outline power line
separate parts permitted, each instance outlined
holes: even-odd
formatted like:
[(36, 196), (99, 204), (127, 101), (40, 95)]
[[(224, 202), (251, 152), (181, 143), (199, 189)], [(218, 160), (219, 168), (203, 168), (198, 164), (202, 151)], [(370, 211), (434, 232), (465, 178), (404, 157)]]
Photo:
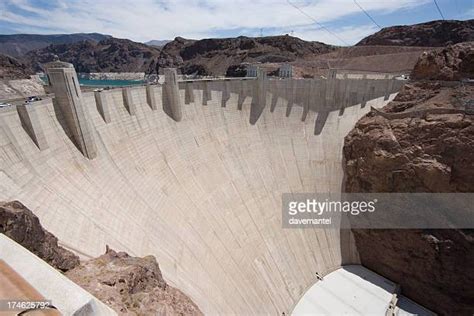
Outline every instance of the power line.
[(433, 0), (434, 3), (437, 9), (443, 20), (445, 20), (445, 18), (441, 11), (441, 10), (436, 0)]
[(353, 0), (354, 2), (365, 14), (373, 23), (381, 29), (383, 28), (369, 15), (369, 13), (355, 0)]
[(294, 4), (289, 1), (291, 0), (286, 0), (288, 4), (289, 4), (296, 9), (305, 16), (310, 19), (315, 23), (332, 35), (337, 38), (337, 39), (343, 43), (348, 46), (350, 46), (350, 44), (345, 41), (336, 34), (317, 21), (317, 20), (305, 12), (300, 8)]

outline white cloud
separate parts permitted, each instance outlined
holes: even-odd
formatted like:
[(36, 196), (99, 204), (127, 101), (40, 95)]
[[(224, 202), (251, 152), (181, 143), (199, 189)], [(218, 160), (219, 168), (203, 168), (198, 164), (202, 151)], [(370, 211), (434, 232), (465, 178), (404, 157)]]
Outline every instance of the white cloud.
[[(0, 20), (16, 24), (17, 31), (41, 33), (50, 33), (54, 29), (55, 33), (86, 32), (98, 32), (139, 41), (154, 39), (169, 39), (178, 36), (197, 38), (217, 36), (219, 31), (236, 29), (236, 33), (251, 33), (261, 28), (288, 33), (290, 29), (295, 31), (295, 35), (310, 40), (316, 40), (336, 44), (341, 44), (338, 39), (315, 25), (307, 26), (313, 21), (283, 0), (163, 0), (142, 0), (126, 1), (104, 0), (86, 0), (76, 1), (54, 0), (55, 8), (50, 10), (38, 7), (34, 0), (2, 0)], [(328, 0), (312, 1), (292, 0), (290, 1), (321, 23), (334, 22), (355, 13), (360, 13), (360, 9), (350, 0)], [(383, 1), (359, 0), (366, 10), (377, 13), (385, 13), (421, 5), (429, 0), (387, 0)], [(352, 43), (377, 29), (366, 25), (362, 26), (331, 29), (347, 42)]]

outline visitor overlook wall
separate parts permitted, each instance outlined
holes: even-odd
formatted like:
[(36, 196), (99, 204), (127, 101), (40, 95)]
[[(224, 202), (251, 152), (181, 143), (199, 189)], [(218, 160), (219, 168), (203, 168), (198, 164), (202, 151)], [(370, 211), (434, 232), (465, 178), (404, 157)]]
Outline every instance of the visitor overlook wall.
[[(171, 69), (163, 86), (132, 87), (99, 92), (79, 93), (74, 100), (49, 99), (22, 106), (0, 109), (0, 200), (20, 200), (38, 216), (45, 227), (57, 236), (63, 245), (85, 258), (98, 256), (105, 251), (105, 244), (135, 256), (156, 255), (166, 281), (191, 297), (205, 314), (288, 314), (296, 302), (317, 279), (316, 273), (324, 275), (346, 263), (358, 263), (357, 254), (349, 238), (341, 238), (339, 230), (281, 229), (281, 194), (287, 192), (340, 192), (343, 172), (341, 166), (343, 139), (358, 119), (373, 107), (382, 107), (401, 86), (402, 81), (354, 76), (338, 79), (334, 71), (328, 79), (269, 80), (261, 73), (258, 79), (176, 81)], [(69, 102), (75, 103), (74, 113), (63, 107)]]

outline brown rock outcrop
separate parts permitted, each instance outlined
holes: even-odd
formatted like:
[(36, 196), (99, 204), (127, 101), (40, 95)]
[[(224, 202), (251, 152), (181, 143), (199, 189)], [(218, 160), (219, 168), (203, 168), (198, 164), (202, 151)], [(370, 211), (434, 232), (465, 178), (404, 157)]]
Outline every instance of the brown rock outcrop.
[(37, 217), (21, 203), (17, 201), (10, 202), (0, 202), (0, 233), (4, 234), (32, 252), (52, 266), (66, 273), (69, 278), (122, 315), (203, 315), (198, 307), (183, 293), (177, 289), (168, 285), (163, 278), (158, 264), (154, 256), (149, 256), (142, 258), (132, 257), (123, 252), (116, 252), (108, 248), (105, 254), (97, 258), (80, 263), (78, 257), (71, 252), (59, 246), (57, 238), (42, 227)]
[(449, 46), (440, 51), (436, 51), (424, 52), (414, 67), (412, 74), (412, 78), (416, 79), (439, 80), (446, 80), (450, 81), (455, 80), (459, 80), (465, 78), (474, 78), (474, 42), (467, 42)]
[(123, 252), (116, 252), (108, 248), (106, 253), (98, 258), (86, 261), (66, 274), (73, 281), (78, 284), (122, 315), (203, 315), (195, 303), (179, 290), (168, 285), (163, 278), (155, 257), (151, 256), (140, 258), (130, 256)]
[(474, 293), (473, 287), (474, 259), (474, 233), (470, 230), (427, 230), (408, 230), (386, 229), (380, 230), (358, 229), (353, 232), (360, 258), (363, 265), (383, 276), (401, 285), (402, 294), (440, 315), (452, 316), (450, 315), (469, 316), (474, 313), (474, 305), (472, 301)]
[(42, 71), (45, 63), (52, 61), (53, 56), (56, 55), (63, 61), (73, 63), (77, 72), (82, 72), (86, 73), (95, 72), (135, 72), (156, 73), (160, 51), (159, 49), (154, 47), (124, 39), (109, 37), (98, 42), (88, 41), (90, 40), (71, 43), (52, 45), (37, 50), (31, 51), (22, 58), (29, 62), (35, 71)]
[[(474, 117), (464, 112), (466, 104), (474, 98), (474, 85), (453, 85), (437, 81), (408, 83), (392, 102), (382, 110), (388, 115), (380, 115), (373, 111), (359, 121), (345, 140), (344, 152), (345, 166), (345, 179), (344, 188), (346, 192), (474, 192)], [(394, 230), (356, 229), (353, 233), (362, 264), (376, 272), (400, 284), (403, 294), (441, 315), (472, 315), (474, 311), (474, 235), (474, 230), (447, 229), (441, 230), (426, 229)], [(452, 114), (436, 114), (447, 109), (459, 111)]]
[(0, 54), (0, 79), (27, 79), (34, 73), (28, 66), (14, 58), (9, 56)]
[(223, 75), (227, 73), (232, 74), (234, 68), (242, 63), (281, 63), (297, 61), (302, 61), (315, 56), (333, 51), (335, 47), (318, 42), (306, 41), (288, 35), (278, 36), (258, 37), (254, 38), (242, 36), (234, 38), (216, 38), (197, 40), (190, 40), (178, 37), (163, 47), (160, 59), (160, 63), (161, 67), (178, 67), (183, 73), (188, 74), (198, 73), (200, 75)]
[(452, 44), (469, 41), (474, 41), (474, 19), (469, 20), (438, 20), (411, 25), (389, 26), (361, 40), (356, 46), (371, 45), (409, 46), (442, 47)]
[[(345, 171), (348, 176), (344, 187), (351, 192), (474, 192), (474, 119), (472, 115), (460, 114), (430, 114), (428, 110), (423, 117), (409, 117), (402, 119), (387, 119), (373, 112), (361, 119), (345, 140), (344, 154), (346, 161)], [(384, 110), (388, 113), (397, 113), (438, 108), (463, 108), (463, 104), (474, 97), (474, 86), (453, 88), (434, 83), (413, 83), (405, 86), (394, 100)]]
[(27, 208), (21, 203), (17, 201), (10, 202), (0, 202), (0, 232), (12, 239), (42, 259), (55, 268), (65, 272), (75, 267), (79, 264), (79, 258), (71, 252), (59, 246), (57, 238), (42, 227), (37, 217)]

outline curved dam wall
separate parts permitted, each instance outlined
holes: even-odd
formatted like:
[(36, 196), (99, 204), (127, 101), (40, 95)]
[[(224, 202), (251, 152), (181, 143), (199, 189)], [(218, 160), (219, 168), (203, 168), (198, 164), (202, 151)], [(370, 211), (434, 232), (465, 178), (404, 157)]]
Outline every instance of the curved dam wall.
[(138, 256), (153, 255), (157, 257), (165, 279), (191, 297), (205, 314), (287, 314), (308, 288), (317, 281), (316, 273), (324, 275), (347, 263), (357, 263), (357, 254), (351, 244), (341, 245), (340, 231), (315, 229), (281, 229), (281, 194), (287, 192), (340, 192), (343, 173), (341, 166), (343, 139), (358, 119), (373, 107), (382, 107), (401, 86), (399, 81), (381, 79), (269, 80), (262, 77), (255, 80), (175, 82), (172, 86), (179, 94), (170, 105), (165, 86), (140, 87), (81, 94), (83, 113), (90, 137), (82, 138), (84, 142), (93, 142), (95, 153), (89, 157), (83, 153), (57, 100), (44, 100), (25, 106), (0, 110), (0, 200), (18, 199), (35, 212), (45, 227), (57, 236), (63, 245), (85, 258), (98, 256), (105, 251), (105, 245)]

